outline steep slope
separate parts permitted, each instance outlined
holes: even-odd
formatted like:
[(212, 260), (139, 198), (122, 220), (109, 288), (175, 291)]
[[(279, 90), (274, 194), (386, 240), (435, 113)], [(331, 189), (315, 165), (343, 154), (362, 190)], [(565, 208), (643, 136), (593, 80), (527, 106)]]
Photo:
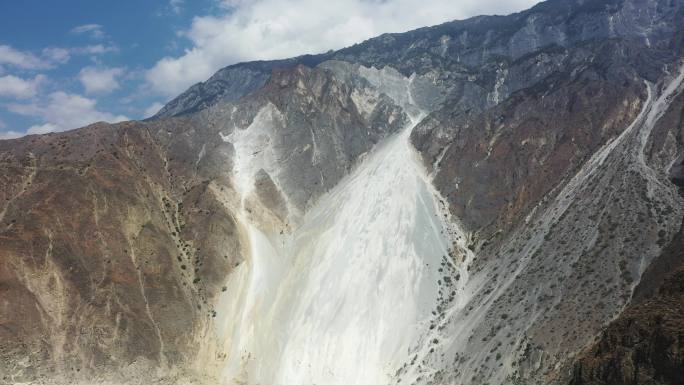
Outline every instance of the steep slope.
[(239, 310), (240, 317), (229, 316), (225, 321), (228, 332), (227, 350), (231, 352), (225, 374), (227, 382), (283, 384), (302, 383), (347, 384), (387, 384), (391, 375), (409, 358), (408, 349), (428, 328), (437, 299), (450, 294), (438, 285), (442, 268), (458, 269), (449, 256), (450, 232), (434, 195), (407, 141), (410, 124), (403, 133), (385, 142), (369, 156), (347, 177), (306, 214), (301, 224), (292, 235), (265, 234), (252, 228), (253, 259), (249, 270), (235, 276), (230, 287), (245, 290), (239, 297), (227, 296), (225, 307)]
[[(457, 269), (449, 256), (455, 229), (450, 230), (434, 193), (408, 141), (408, 135), (422, 114), (413, 97), (414, 92), (427, 91), (419, 78), (407, 79), (395, 72), (371, 70), (341, 63), (328, 63), (327, 67), (351, 81), (371, 84), (407, 111), (415, 113), (400, 133), (382, 143), (306, 213), (292, 233), (275, 232), (267, 227), (247, 226), (251, 255), (251, 262), (230, 279), (227, 293), (217, 306), (227, 315), (219, 319), (219, 329), (228, 353), (223, 378), (227, 382), (287, 384), (294, 383), (388, 383), (391, 375), (407, 358), (406, 349), (428, 329), (435, 303), (451, 295), (438, 286), (442, 269)], [(257, 174), (249, 171), (254, 165), (237, 162), (234, 167), (235, 175), (246, 175), (245, 186), (252, 185)], [(255, 137), (246, 137), (242, 145), (247, 149), (256, 141)], [(264, 129), (272, 128), (274, 121), (264, 121)], [(242, 190), (243, 203), (248, 198), (249, 190)]]
[[(287, 229), (314, 198), (337, 184), (358, 158), (380, 139), (404, 126), (406, 117), (388, 97), (369, 91), (356, 100), (364, 106), (360, 113), (352, 99), (351, 91), (329, 71), (298, 68), (278, 73), (260, 93), (235, 105), (225, 103), (195, 116), (145, 123), (100, 124), (69, 132), (0, 142), (2, 193), (0, 244), (0, 290), (2, 347), (0, 369), (4, 381), (74, 379), (142, 383), (158, 378), (187, 378), (187, 371), (212, 374), (223, 353), (218, 349), (212, 320), (220, 314), (214, 303), (231, 273), (249, 257), (249, 240), (243, 237), (249, 220), (272, 229)], [(231, 166), (247, 164), (257, 176), (257, 191), (246, 197), (249, 216), (239, 218), (240, 195), (245, 188)], [(266, 167), (265, 159), (258, 160), (263, 148), (251, 153), (235, 140), (248, 133), (259, 143), (265, 143), (276, 168)], [(256, 132), (266, 112), (275, 118), (272, 132)]]
[[(231, 237), (236, 225), (232, 218), (218, 207), (215, 196), (207, 189), (203, 178), (219, 176), (206, 167), (202, 173), (185, 168), (180, 162), (171, 160), (155, 135), (161, 126), (124, 123), (115, 127), (101, 124), (72, 132), (0, 142), (3, 181), (0, 241), (0, 285), (2, 356), (0, 367), (4, 383), (22, 382), (45, 376), (71, 378), (109, 375), (103, 371), (112, 367), (127, 368), (114, 375), (115, 382), (129, 381), (150, 371), (150, 367), (166, 370), (197, 355), (195, 344), (205, 333), (212, 306), (207, 303), (234, 265), (242, 259), (237, 240)], [(182, 140), (173, 140), (166, 145), (179, 153), (189, 150)], [(176, 126), (165, 124), (164, 132), (189, 129), (190, 122)]]
[(681, 230), (644, 274), (641, 283), (635, 288), (635, 301), (614, 321), (601, 334), (598, 340), (589, 348), (582, 352), (574, 366), (570, 385), (591, 384), (683, 384), (682, 371), (684, 364), (682, 344), (684, 340), (684, 271), (684, 235)]
[(539, 4), (529, 10), (506, 16), (483, 16), (461, 21), (454, 21), (405, 33), (385, 34), (347, 48), (325, 54), (309, 55), (283, 60), (240, 63), (222, 69), (205, 82), (196, 84), (165, 106), (156, 114), (155, 118), (175, 116), (197, 111), (222, 101), (234, 101), (260, 88), (268, 79), (272, 70), (298, 65), (315, 66), (330, 60), (339, 60), (379, 68), (391, 66), (407, 77), (414, 73), (432, 78), (447, 89), (450, 99), (463, 109), (491, 106), (503, 100), (512, 92), (530, 86), (556, 70), (557, 63), (552, 56), (525, 66), (514, 65), (527, 55), (545, 49), (564, 49), (586, 41), (619, 38), (643, 44), (656, 46), (677, 30), (684, 11), (682, 0), (597, 0), (577, 1), (551, 0)]
[[(646, 84), (648, 95), (639, 112), (619, 136), (605, 144), (591, 155), (578, 170), (552, 190), (532, 208), (519, 217), (519, 222), (508, 232), (504, 223), (494, 236), (474, 243), (476, 257), (471, 269), (471, 279), (466, 289), (474, 294), (467, 311), (455, 314), (445, 327), (444, 338), (451, 338), (450, 350), (456, 370), (453, 380), (497, 383), (518, 378), (524, 383), (547, 382), (562, 374), (553, 368), (588, 343), (606, 321), (618, 314), (629, 300), (633, 288), (645, 268), (679, 229), (682, 217), (682, 198), (667, 180), (666, 170), (651, 168), (644, 160), (643, 151), (652, 129), (675, 95), (681, 93), (684, 74), (678, 72), (676, 77), (670, 78), (659, 88)], [(488, 228), (479, 228), (482, 233), (474, 233), (473, 238), (489, 233)], [(426, 361), (434, 368), (433, 360), (443, 362), (445, 358), (435, 357)]]
[(219, 104), (202, 115), (211, 124), (220, 125), (220, 137), (235, 148), (234, 161), (238, 163), (239, 172), (234, 181), (236, 189), (243, 195), (251, 186), (251, 177), (261, 170), (271, 179), (282, 193), (289, 219), (295, 219), (305, 211), (317, 197), (334, 186), (349, 171), (355, 160), (381, 139), (401, 128), (406, 118), (401, 109), (386, 96), (372, 91), (370, 85), (349, 86), (330, 71), (297, 66), (291, 70), (275, 72), (265, 87), (236, 104)]
[[(242, 260), (237, 239), (231, 236), (236, 225), (231, 216), (222, 209), (206, 182), (209, 178), (221, 178), (220, 172), (210, 167), (211, 162), (231, 162), (228, 158), (205, 159), (202, 172), (194, 168), (194, 159), (187, 162), (169, 157), (170, 148), (177, 157), (195, 151), (181, 138), (162, 141), (156, 136), (189, 131), (194, 126), (190, 120), (165, 125), (129, 123), (111, 126), (101, 124), (76, 131), (0, 143), (3, 163), (2, 245), (2, 292), (3, 374), (17, 381), (52, 372), (73, 376), (110, 367), (130, 366), (130, 373), (122, 373), (121, 381), (149, 370), (147, 366), (166, 368), (194, 357), (198, 350), (192, 346), (206, 333), (206, 321), (211, 315), (210, 300), (234, 265)], [(203, 140), (200, 133), (193, 140)]]
[[(684, 247), (683, 227), (645, 270), (639, 283), (634, 290), (633, 299), (628, 308), (601, 333), (598, 340), (581, 352), (573, 364), (570, 384), (681, 384), (683, 380), (681, 374), (684, 367), (681, 342), (684, 337), (684, 326), (682, 322), (684, 311), (683, 281)], [(680, 93), (655, 127), (649, 145), (653, 154), (666, 153), (665, 148), (675, 145), (681, 150), (684, 131), (684, 93)], [(651, 161), (669, 167), (671, 162), (664, 157), (652, 157)], [(675, 137), (673, 144), (664, 139)], [(677, 176), (671, 174), (673, 182), (677, 183)]]

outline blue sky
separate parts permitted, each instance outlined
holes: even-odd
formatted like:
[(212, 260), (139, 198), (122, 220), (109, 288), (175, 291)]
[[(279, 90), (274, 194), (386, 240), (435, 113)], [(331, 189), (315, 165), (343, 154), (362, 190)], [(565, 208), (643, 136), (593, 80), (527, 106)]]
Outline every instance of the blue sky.
[[(87, 124), (91, 119), (122, 118), (137, 119), (145, 117), (147, 108), (167, 100), (168, 96), (145, 87), (145, 71), (165, 56), (180, 55), (190, 43), (176, 34), (191, 24), (191, 15), (210, 13), (217, 6), (211, 1), (194, 1), (191, 7), (186, 4), (176, 10), (168, 1), (136, 1), (132, 0), (106, 1), (79, 0), (59, 1), (22, 0), (0, 2), (0, 45), (6, 48), (0, 51), (0, 88), (4, 83), (9, 90), (0, 93), (0, 132), (14, 131), (7, 136), (22, 134), (29, 128), (49, 124), (77, 125)], [(82, 119), (57, 117), (58, 111), (50, 112), (49, 106), (59, 101), (74, 105), (77, 114), (80, 107), (85, 110)], [(8, 80), (17, 78), (35, 84), (35, 89), (9, 84)], [(8, 58), (2, 59), (3, 50), (6, 56), (18, 55), (21, 62), (14, 64)], [(76, 127), (60, 126), (56, 130)], [(105, 77), (98, 82), (98, 74)], [(28, 58), (38, 59), (33, 64)]]
[(68, 0), (54, 1), (22, 0), (0, 2), (0, 139), (16, 137), (29, 133), (41, 133), (71, 129), (102, 120), (110, 122), (147, 117), (176, 95), (196, 82), (204, 80), (221, 67), (240, 61), (279, 58), (340, 48), (385, 32), (397, 32), (481, 14), (502, 14), (529, 8), (536, 0), (367, 0), (143, 0)]

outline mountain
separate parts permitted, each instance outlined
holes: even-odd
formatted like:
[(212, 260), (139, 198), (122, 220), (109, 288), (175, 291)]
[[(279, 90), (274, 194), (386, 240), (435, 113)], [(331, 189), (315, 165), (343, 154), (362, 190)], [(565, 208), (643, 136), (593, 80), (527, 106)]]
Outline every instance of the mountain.
[[(657, 44), (666, 44), (677, 31), (681, 12), (678, 2), (633, 1), (625, 5), (623, 1), (589, 1), (551, 1), (543, 2), (526, 11), (506, 16), (482, 16), (398, 34), (385, 34), (345, 49), (317, 55), (309, 55), (283, 60), (240, 63), (222, 69), (205, 82), (196, 84), (162, 108), (154, 117), (158, 118), (181, 115), (202, 109), (221, 101), (234, 101), (264, 85), (274, 68), (285, 68), (300, 64), (312, 67), (329, 60), (338, 60), (379, 68), (390, 66), (408, 77), (413, 73), (422, 75), (429, 74), (441, 85), (451, 90), (451, 98), (472, 107), (489, 107), (516, 90), (527, 87), (556, 71), (561, 55), (553, 54), (591, 41), (623, 39), (651, 47), (651, 39)], [(498, 96), (492, 93), (497, 80), (497, 73), (505, 72), (506, 83), (498, 87)], [(529, 55), (537, 56), (547, 50), (546, 61), (539, 62), (529, 61)]]
[(682, 384), (682, 227), (684, 212), (684, 0), (551, 0), (509, 16), (482, 16), (398, 34), (386, 34), (342, 50), (275, 61), (240, 63), (220, 70), (206, 82), (192, 86), (148, 121), (93, 125), (68, 132), (0, 141), (0, 338), (0, 383), (223, 384)]

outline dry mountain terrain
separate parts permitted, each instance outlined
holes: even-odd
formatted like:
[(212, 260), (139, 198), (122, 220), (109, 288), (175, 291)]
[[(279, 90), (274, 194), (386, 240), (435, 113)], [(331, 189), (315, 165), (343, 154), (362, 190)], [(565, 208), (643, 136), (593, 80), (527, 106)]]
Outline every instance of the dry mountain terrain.
[(551, 0), (509, 16), (482, 16), (398, 34), (386, 34), (342, 50), (275, 61), (240, 63), (225, 68), (177, 97), (149, 120), (114, 124), (98, 123), (71, 131), (0, 141), (0, 384), (333, 384), (683, 384), (684, 262), (684, 0)]

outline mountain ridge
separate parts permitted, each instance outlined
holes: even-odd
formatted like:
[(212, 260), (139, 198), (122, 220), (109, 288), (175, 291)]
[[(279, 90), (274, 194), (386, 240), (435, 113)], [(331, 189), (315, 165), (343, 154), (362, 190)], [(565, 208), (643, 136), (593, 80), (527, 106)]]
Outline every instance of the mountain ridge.
[[(598, 10), (609, 12), (613, 6), (617, 10), (623, 10), (617, 5), (631, 4), (635, 7), (661, 4), (653, 1), (600, 0), (576, 1), (549, 0), (538, 4), (530, 9), (505, 16), (477, 16), (469, 19), (446, 22), (437, 26), (425, 27), (402, 33), (388, 33), (336, 51), (314, 55), (308, 54), (289, 59), (270, 61), (266, 60), (233, 64), (218, 71), (206, 82), (196, 84), (163, 107), (152, 119), (179, 115), (199, 110), (223, 99), (232, 101), (262, 86), (275, 68), (300, 64), (315, 66), (327, 60), (342, 60), (380, 68), (385, 65), (394, 67), (408, 77), (412, 71), (422, 75), (426, 69), (411, 61), (401, 63), (407, 58), (384, 59), (380, 61), (372, 56), (374, 51), (395, 52), (405, 51), (407, 47), (396, 47), (404, 42), (420, 41), (432, 45), (429, 49), (440, 51), (445, 48), (444, 44), (452, 44), (458, 59), (450, 61), (457, 64), (457, 72), (470, 73), (464, 66), (483, 66), (486, 55), (501, 55), (515, 60), (527, 53), (535, 51), (544, 46), (563, 45), (600, 37), (620, 36), (631, 39), (641, 35), (639, 15), (625, 15), (626, 20), (607, 29), (599, 20), (589, 20), (596, 30), (584, 30), (571, 22)], [(468, 53), (468, 45), (491, 45), (493, 40), (515, 37), (514, 32), (524, 32), (529, 20), (534, 20), (535, 14), (547, 15), (547, 24), (557, 19), (564, 20), (569, 24), (558, 27), (550, 25), (546, 32), (551, 38), (541, 37), (541, 41), (529, 46), (509, 41), (488, 51), (477, 52), (477, 56)], [(438, 60), (439, 55), (430, 54), (420, 51), (423, 60)], [(674, 20), (683, 13), (680, 7), (674, 7), (676, 13), (670, 16)], [(451, 40), (458, 36), (465, 39), (461, 45), (455, 45)], [(468, 43), (472, 33), (479, 42)], [(234, 80), (227, 89), (221, 88), (229, 80)], [(587, 20), (581, 20), (580, 26), (587, 24)], [(566, 35), (576, 37), (566, 41)], [(501, 22), (506, 25), (501, 31)], [(427, 43), (435, 39), (438, 43)], [(465, 54), (462, 59), (460, 50)], [(497, 27), (494, 33), (493, 24)]]

